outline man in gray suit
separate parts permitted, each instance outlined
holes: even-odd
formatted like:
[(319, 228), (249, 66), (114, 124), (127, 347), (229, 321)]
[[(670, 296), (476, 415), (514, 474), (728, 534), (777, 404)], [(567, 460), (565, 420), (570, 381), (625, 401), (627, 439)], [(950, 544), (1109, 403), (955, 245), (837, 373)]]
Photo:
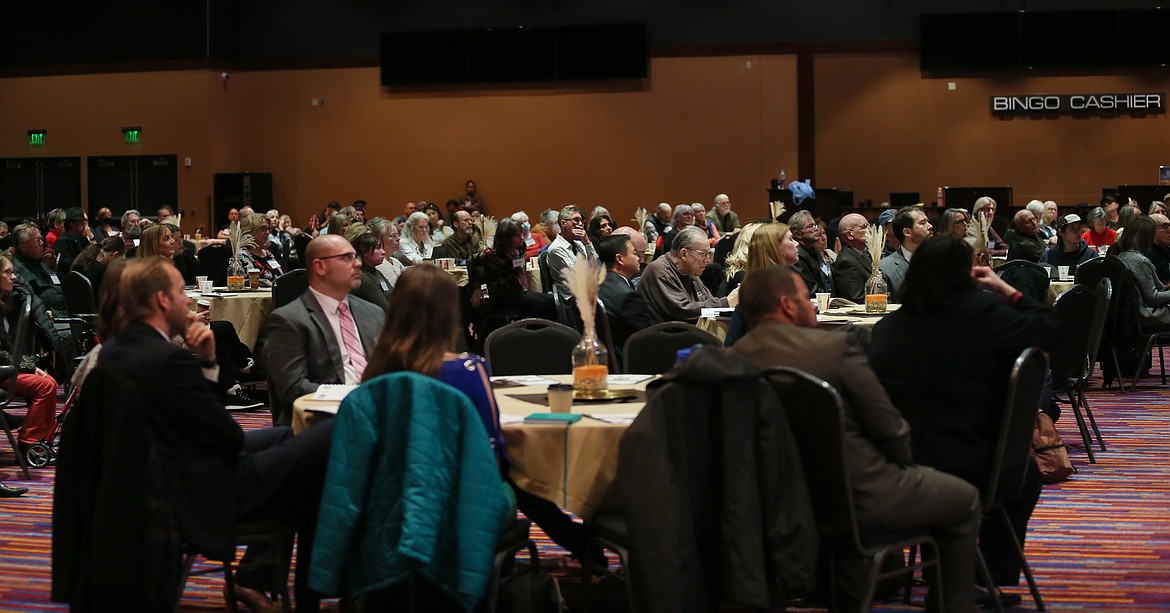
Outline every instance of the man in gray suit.
[[(971, 611), (977, 536), (981, 512), (978, 489), (958, 477), (913, 464), (909, 425), (893, 405), (853, 335), (816, 328), (816, 312), (807, 297), (807, 289), (801, 277), (788, 267), (773, 266), (750, 273), (741, 286), (740, 310), (752, 328), (732, 349), (759, 367), (792, 366), (830, 383), (844, 398), (844, 447), (850, 451), (845, 459), (860, 529), (863, 534), (927, 530), (939, 545), (944, 603), (937, 602), (937, 594), (928, 594), (928, 610)], [(847, 601), (841, 608), (846, 611), (859, 594), (858, 581), (865, 576), (861, 560), (844, 559), (836, 567), (841, 593)]]
[(309, 242), (305, 257), (308, 268), (309, 288), (301, 297), (272, 312), (267, 325), (269, 341), (265, 350), (274, 424), (291, 425), (293, 400), (303, 395), (314, 392), (320, 384), (359, 384), (368, 353), (373, 350), (384, 319), (384, 309), (348, 294), (360, 284), (361, 260), (349, 242), (340, 236), (323, 235)]
[(926, 240), (932, 236), (932, 226), (920, 208), (915, 205), (901, 208), (896, 214), (891, 222), (894, 235), (900, 244), (900, 248), (880, 261), (880, 268), (887, 281), (891, 301), (897, 302), (900, 298), (899, 292), (914, 251)]

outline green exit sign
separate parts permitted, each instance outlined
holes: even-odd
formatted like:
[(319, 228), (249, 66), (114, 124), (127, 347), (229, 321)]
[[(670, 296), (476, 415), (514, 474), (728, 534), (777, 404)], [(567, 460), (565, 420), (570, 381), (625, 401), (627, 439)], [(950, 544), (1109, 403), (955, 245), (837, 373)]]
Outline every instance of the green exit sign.
[(28, 130), (28, 144), (31, 146), (44, 146), (45, 144), (46, 130)]
[(123, 127), (122, 131), (125, 144), (139, 144), (141, 135), (141, 127)]

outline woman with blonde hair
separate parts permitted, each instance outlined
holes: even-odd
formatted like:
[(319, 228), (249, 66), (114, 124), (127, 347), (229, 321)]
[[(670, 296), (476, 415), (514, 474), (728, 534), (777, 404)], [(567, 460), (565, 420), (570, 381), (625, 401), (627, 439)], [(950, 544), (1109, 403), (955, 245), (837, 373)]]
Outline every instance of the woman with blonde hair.
[(726, 296), (733, 289), (741, 283), (746, 271), (750, 241), (754, 233), (766, 223), (762, 222), (750, 222), (742, 227), (735, 240), (730, 253), (725, 261), (725, 278), (718, 293), (720, 297)]
[(239, 247), (236, 257), (245, 270), (255, 269), (260, 271), (261, 286), (271, 286), (275, 280), (284, 273), (275, 255), (268, 249), (271, 226), (271, 220), (263, 214), (255, 213), (243, 217), (240, 221), (240, 230), (241, 236), (250, 236), (254, 239), (250, 245)]
[(172, 259), (177, 249), (171, 231), (163, 224), (154, 224), (142, 232), (139, 244), (135, 251), (135, 257), (159, 256), (168, 259)]
[(798, 244), (788, 225), (783, 223), (768, 224), (756, 231), (750, 241), (746, 271), (748, 273), (777, 264), (792, 266), (798, 261)]

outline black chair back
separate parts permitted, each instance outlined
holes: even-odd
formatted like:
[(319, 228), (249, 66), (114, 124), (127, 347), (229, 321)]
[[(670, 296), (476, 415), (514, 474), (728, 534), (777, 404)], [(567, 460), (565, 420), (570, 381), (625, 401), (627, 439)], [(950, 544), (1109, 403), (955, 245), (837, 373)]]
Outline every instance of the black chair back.
[(199, 266), (203, 274), (217, 286), (226, 286), (226, 269), (228, 260), (234, 255), (227, 243), (214, 243), (204, 247), (198, 251)]
[(548, 248), (538, 254), (538, 264), (543, 293), (551, 293), (555, 284), (547, 261)]
[(739, 233), (723, 235), (716, 244), (712, 261), (720, 266), (725, 266), (726, 259), (728, 258), (734, 246), (735, 241), (739, 235)]
[(447, 254), (446, 249), (442, 244), (437, 244), (433, 246), (432, 250), (431, 261), (435, 260), (448, 257)]
[(1051, 350), (1051, 367), (1054, 378), (1078, 379), (1084, 376), (1091, 347), (1092, 325), (1098, 308), (1096, 293), (1088, 287), (1077, 284), (1061, 295), (1053, 305), (1056, 314), (1063, 324), (1064, 333), (1059, 344)]
[(1049, 270), (1036, 263), (1025, 260), (1012, 260), (1000, 266), (995, 272), (1002, 279), (1033, 299), (1042, 303), (1046, 300), (1051, 280)]
[(278, 308), (291, 302), (306, 292), (309, 286), (307, 273), (306, 269), (296, 269), (283, 274), (274, 281), (272, 288), (273, 309)]
[(15, 437), (12, 432), (13, 424), (9, 422), (9, 417), (1, 410), (9, 406), (15, 394), (14, 387), (19, 367), (24, 355), (32, 350), (32, 335), (34, 324), (31, 315), (32, 300), (27, 298), (22, 303), (13, 337), (13, 344), (11, 348), (12, 362), (12, 367), (6, 369), (6, 375), (5, 380), (0, 380), (0, 384), (7, 390), (0, 396), (0, 425), (4, 430), (21, 469), (24, 479), (30, 479), (26, 457), (20, 450)]
[[(620, 372), (620, 361), (617, 354), (617, 349), (614, 345), (606, 308), (603, 302), (598, 297), (594, 313), (594, 327), (598, 340), (606, 347), (609, 364), (610, 373)], [(575, 299), (558, 302), (558, 315), (566, 318), (560, 322), (573, 328), (584, 336), (584, 326)], [(554, 296), (559, 299), (559, 291), (554, 289)], [(565, 312), (560, 312), (563, 303)]]
[[(844, 442), (844, 403), (839, 393), (825, 381), (797, 369), (777, 366), (764, 372), (780, 399), (799, 449), (821, 536), (859, 551), (863, 550), (854, 504), (850, 479), (846, 467)], [(827, 533), (828, 527), (834, 527), (842, 531), (836, 534)]]
[(1079, 265), (1076, 269), (1074, 277), (1076, 284), (1094, 288), (1103, 279), (1109, 279), (1113, 290), (1106, 317), (1106, 325), (1103, 339), (1110, 339), (1115, 331), (1116, 318), (1116, 312), (1126, 269), (1123, 263), (1115, 258), (1095, 258)]
[(309, 263), (304, 260), (308, 245), (312, 239), (311, 233), (306, 232), (302, 232), (293, 237), (293, 245), (296, 252), (297, 266), (294, 267), (307, 268)]
[(1048, 362), (1044, 352), (1037, 348), (1029, 348), (1024, 350), (1014, 362), (1008, 383), (995, 456), (993, 460), (990, 482), (980, 492), (985, 513), (999, 501), (1015, 497), (1023, 486), (1026, 465), (1031, 461), (1033, 432), (1042, 397)]
[(1094, 290), (1096, 301), (1094, 315), (1090, 323), (1090, 332), (1088, 348), (1089, 363), (1086, 378), (1090, 377), (1094, 365), (1097, 361), (1104, 333), (1109, 306), (1112, 300), (1113, 286), (1111, 280), (1106, 278), (1099, 281)]
[(87, 276), (75, 270), (70, 272), (61, 279), (62, 291), (66, 308), (74, 317), (84, 317), (94, 315), (97, 311), (96, 300), (91, 282)]
[(558, 323), (541, 319), (525, 319), (504, 326), (492, 332), (484, 342), (485, 357), (493, 375), (546, 374), (572, 374), (571, 352), (581, 339), (581, 335), (571, 328)]
[(696, 344), (722, 346), (722, 342), (715, 336), (698, 328), (691, 324), (682, 322), (664, 322), (636, 332), (628, 337), (623, 350), (624, 362), (623, 373), (662, 374), (671, 369), (675, 363), (678, 350), (691, 347)]

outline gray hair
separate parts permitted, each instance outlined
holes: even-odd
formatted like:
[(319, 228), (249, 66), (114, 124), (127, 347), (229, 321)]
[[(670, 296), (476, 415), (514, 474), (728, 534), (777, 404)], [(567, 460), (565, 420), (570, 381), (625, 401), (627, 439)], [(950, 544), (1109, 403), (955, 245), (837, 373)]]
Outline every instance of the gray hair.
[(558, 214), (558, 221), (564, 221), (568, 220), (573, 213), (580, 213), (580, 209), (574, 205), (569, 205), (562, 208)]
[(540, 214), (540, 223), (547, 227), (555, 224), (559, 217), (559, 212), (552, 209), (547, 209)]
[(26, 222), (17, 225), (12, 231), (12, 233), (17, 244), (27, 241), (31, 237), (34, 231), (39, 231), (39, 227), (35, 224), (30, 222)]
[(981, 209), (996, 202), (993, 199), (987, 196), (984, 196), (977, 199), (974, 204), (972, 208), (972, 214), (978, 213)]
[(696, 202), (690, 205), (695, 214), (696, 220), (701, 217), (707, 212), (704, 205)]
[(1038, 222), (1042, 220), (1045, 204), (1038, 200), (1032, 200), (1027, 204), (1025, 208), (1032, 213)]
[(594, 207), (591, 213), (590, 218), (591, 219), (599, 217), (603, 215), (610, 216), (610, 213), (606, 207), (602, 205), (598, 205)]
[(130, 215), (138, 215), (141, 219), (141, 213), (135, 209), (132, 209), (125, 211), (121, 218), (121, 225), (124, 229), (128, 223)]
[(678, 204), (674, 209), (671, 218), (671, 225), (677, 227), (681, 221), (682, 215), (688, 212), (694, 215), (694, 211), (690, 205), (684, 204)]
[(1105, 211), (1103, 207), (1095, 207), (1088, 213), (1086, 222), (1091, 225), (1092, 222), (1098, 219), (1104, 220), (1108, 219), (1107, 218)]
[(521, 223), (529, 218), (528, 214), (524, 210), (520, 210), (510, 216), (514, 220)]
[(406, 221), (406, 225), (409, 229), (415, 227), (420, 221), (429, 226), (429, 217), (425, 212), (417, 211), (410, 214)]
[(789, 228), (794, 236), (809, 227), (815, 224), (815, 219), (809, 210), (801, 210), (794, 213), (790, 218), (788, 224)]
[(46, 219), (47, 223), (50, 229), (59, 222), (64, 222), (66, 215), (65, 209), (57, 208), (47, 212)]
[(699, 229), (699, 226), (687, 226), (674, 235), (674, 239), (670, 244), (670, 251), (671, 255), (678, 255), (678, 252), (684, 249), (690, 249), (698, 244), (707, 245), (707, 233)]
[(729, 201), (729, 197), (725, 194), (719, 194), (715, 196), (713, 204), (717, 206), (718, 205), (725, 201)]
[(397, 225), (393, 222), (385, 217), (377, 216), (366, 221), (365, 224), (369, 231), (375, 233), (384, 240), (389, 234), (391, 230), (397, 231)]
[(1164, 201), (1153, 200), (1151, 204), (1148, 209), (1148, 215), (1154, 214), (1157, 207), (1160, 207), (1164, 210), (1168, 210), (1166, 205)]

